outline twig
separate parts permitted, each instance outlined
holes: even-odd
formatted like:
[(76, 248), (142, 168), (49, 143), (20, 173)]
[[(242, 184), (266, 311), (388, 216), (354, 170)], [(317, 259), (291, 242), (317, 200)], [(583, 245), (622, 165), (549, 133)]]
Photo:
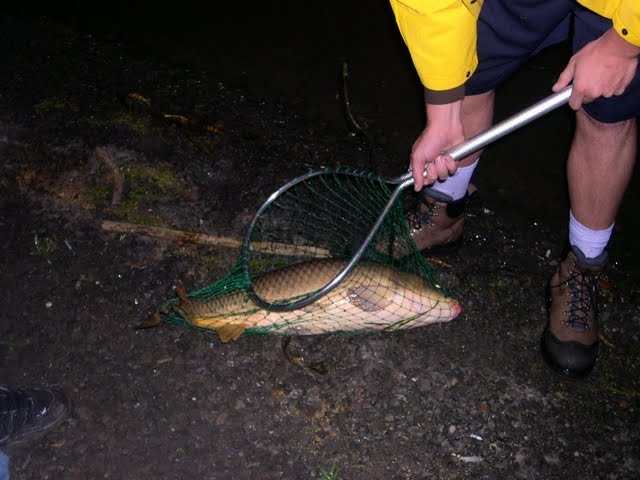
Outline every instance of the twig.
[(111, 202), (111, 207), (114, 208), (118, 206), (121, 202), (124, 185), (124, 180), (114, 159), (103, 147), (96, 147), (95, 151), (97, 156), (112, 170), (114, 178), (114, 189)]
[(357, 119), (353, 112), (350, 97), (351, 88), (348, 63), (345, 60), (342, 67), (342, 96), (344, 111), (348, 127), (352, 134), (361, 134), (365, 137), (369, 144), (369, 169), (374, 170), (378, 169), (378, 163), (374, 157), (374, 151), (379, 147), (366, 121)]
[[(230, 248), (241, 248), (242, 240), (231, 237), (220, 236), (203, 233), (172, 229), (158, 226), (142, 225), (124, 222), (104, 220), (101, 225), (102, 229), (109, 232), (149, 236), (166, 240), (179, 241)], [(290, 244), (267, 242), (252, 242), (252, 250), (277, 255), (298, 256), (320, 258), (327, 258), (331, 256), (328, 250), (316, 247), (294, 245)]]
[(363, 133), (369, 128), (366, 122), (360, 123), (354, 116), (352, 111), (349, 93), (350, 89), (348, 63), (343, 61), (342, 76), (343, 98), (343, 102), (346, 115), (349, 122), (354, 129)]

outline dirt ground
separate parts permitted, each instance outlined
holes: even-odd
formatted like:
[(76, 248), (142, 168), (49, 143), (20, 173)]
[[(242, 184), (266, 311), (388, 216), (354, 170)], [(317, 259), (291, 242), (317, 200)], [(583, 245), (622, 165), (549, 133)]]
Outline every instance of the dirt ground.
[[(455, 253), (427, 259), (441, 281), (461, 302), (465, 310), (455, 321), (402, 332), (291, 337), (288, 352), (304, 359), (302, 368), (287, 361), (281, 336), (248, 336), (224, 345), (215, 334), (167, 324), (147, 331), (134, 328), (183, 282), (189, 289), (204, 286), (230, 271), (237, 249), (110, 231), (107, 221), (240, 238), (257, 208), (274, 189), (313, 166), (347, 165), (396, 176), (406, 169), (409, 146), (422, 127), (420, 87), (385, 3), (323, 2), (312, 11), (299, 2), (280, 2), (278, 9), (258, 1), (223, 7), (188, 2), (171, 10), (148, 4), (81, 7), (69, 1), (66, 10), (23, 6), (0, 18), (0, 115), (0, 289), (0, 382), (16, 387), (63, 385), (73, 401), (73, 412), (57, 428), (28, 446), (9, 448), (12, 479), (418, 479), (507, 478), (530, 479), (581, 478), (631, 479), (640, 477), (640, 258), (634, 244), (640, 195), (636, 178), (627, 193), (610, 248), (611, 263), (601, 283), (600, 308), (604, 338), (598, 365), (586, 381), (569, 381), (552, 374), (541, 361), (538, 342), (546, 317), (546, 285), (565, 246), (567, 209), (564, 162), (572, 129), (572, 114), (563, 108), (495, 144), (485, 154), (474, 181), (479, 191), (469, 206), (464, 245)], [(500, 119), (547, 95), (566, 53), (562, 45), (540, 56), (500, 90), (496, 114)], [(367, 124), (366, 134), (351, 131), (343, 116), (341, 72), (345, 61), (349, 68), (352, 112)]]

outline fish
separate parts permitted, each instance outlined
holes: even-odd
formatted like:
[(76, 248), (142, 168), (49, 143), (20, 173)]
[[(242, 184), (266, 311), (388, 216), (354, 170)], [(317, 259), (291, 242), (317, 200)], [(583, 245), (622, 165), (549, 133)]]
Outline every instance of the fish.
[[(398, 271), (392, 267), (370, 262), (360, 261), (353, 269), (335, 288), (314, 302), (302, 308), (286, 312), (269, 311), (258, 306), (249, 297), (245, 291), (239, 291), (206, 297), (189, 296), (183, 287), (177, 289), (178, 301), (172, 308), (191, 325), (215, 331), (222, 342), (235, 341), (244, 333), (271, 333), (287, 335), (313, 335), (333, 332), (390, 331), (419, 327), (433, 323), (450, 321), (457, 317), (462, 310), (459, 302), (440, 289), (432, 287), (418, 275)], [(254, 290), (265, 300), (271, 303), (277, 300), (299, 298), (325, 286), (346, 266), (346, 262), (338, 259), (318, 259), (296, 264), (256, 277), (253, 281)]]

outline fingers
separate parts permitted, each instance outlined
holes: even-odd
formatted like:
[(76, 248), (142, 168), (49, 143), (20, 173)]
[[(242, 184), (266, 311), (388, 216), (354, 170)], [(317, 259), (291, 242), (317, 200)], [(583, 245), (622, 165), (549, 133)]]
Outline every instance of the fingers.
[(458, 163), (456, 160), (449, 156), (442, 156), (443, 160), (445, 164), (448, 174), (448, 176), (451, 176), (455, 174), (458, 168)]
[(558, 78), (556, 82), (552, 87), (552, 91), (557, 92), (561, 90), (570, 84), (573, 78), (575, 69), (571, 59), (567, 66), (561, 73)]
[(458, 167), (457, 163), (451, 156), (439, 155), (434, 161), (426, 162), (426, 164), (422, 164), (419, 162), (412, 162), (412, 172), (414, 180), (414, 189), (417, 191), (421, 190), (425, 185), (430, 185), (439, 180), (443, 181), (456, 172)]
[(574, 90), (571, 95), (568, 103), (571, 108), (576, 111), (580, 109), (581, 105), (589, 102), (590, 100), (584, 95)]
[[(560, 91), (571, 83), (575, 75), (576, 65), (573, 57), (572, 57), (564, 70), (560, 74), (556, 83), (552, 86), (552, 90), (556, 92)], [(574, 87), (568, 102), (569, 106), (574, 110), (578, 110), (583, 103), (587, 103), (589, 101), (581, 91), (581, 90)]]
[(571, 83), (573, 84), (572, 92), (568, 102), (572, 109), (577, 110), (583, 105), (591, 102), (599, 98), (609, 98), (623, 94), (627, 87), (634, 77), (637, 69), (637, 55), (632, 57), (620, 54), (620, 45), (615, 41), (620, 39), (614, 30), (610, 30), (599, 38), (587, 44), (573, 55), (551, 89), (557, 92)]
[(414, 189), (416, 192), (420, 191), (424, 187), (426, 179), (425, 177), (426, 169), (426, 165), (418, 162), (412, 161), (412, 175), (414, 182)]

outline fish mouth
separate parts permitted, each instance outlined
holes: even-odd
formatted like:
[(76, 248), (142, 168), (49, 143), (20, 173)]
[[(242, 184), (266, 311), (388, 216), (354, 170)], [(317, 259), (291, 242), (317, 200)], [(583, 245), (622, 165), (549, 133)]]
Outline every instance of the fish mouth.
[(461, 313), (463, 309), (459, 302), (456, 300), (450, 299), (450, 303), (452, 310), (452, 319), (454, 319)]

